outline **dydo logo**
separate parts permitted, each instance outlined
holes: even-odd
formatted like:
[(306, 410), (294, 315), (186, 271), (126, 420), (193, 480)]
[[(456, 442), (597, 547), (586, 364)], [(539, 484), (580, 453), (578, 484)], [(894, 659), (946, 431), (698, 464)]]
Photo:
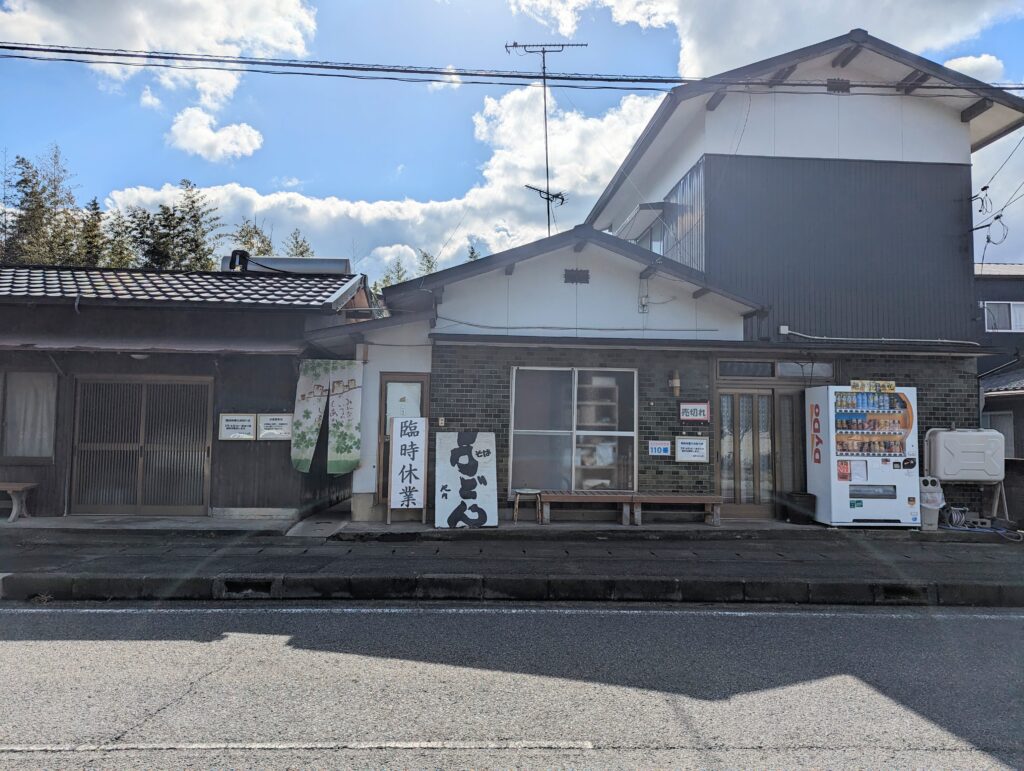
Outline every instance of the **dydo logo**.
[(811, 427), (811, 445), (813, 462), (816, 464), (821, 464), (821, 447), (823, 444), (823, 440), (821, 436), (821, 423), (820, 418), (821, 408), (819, 404), (815, 403), (810, 407)]

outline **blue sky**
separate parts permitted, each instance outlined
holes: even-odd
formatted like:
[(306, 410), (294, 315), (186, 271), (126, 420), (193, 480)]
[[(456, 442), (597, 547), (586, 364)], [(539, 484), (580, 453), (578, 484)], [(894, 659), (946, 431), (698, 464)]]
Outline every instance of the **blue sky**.
[[(111, 74), (80, 65), (0, 60), (0, 143), (10, 154), (39, 155), (52, 141), (60, 144), (77, 176), (79, 197), (111, 204), (156, 204), (185, 176), (211, 192), (229, 223), (253, 214), (280, 238), (298, 225), (323, 256), (351, 256), (372, 276), (390, 259), (412, 260), (413, 246), (444, 252), (442, 261), (459, 260), (470, 242), (489, 252), (534, 238), (543, 226), (544, 208), (521, 184), (543, 179), (539, 90), (473, 85), (436, 89), (410, 84), (245, 74), (236, 82), (168, 81), (150, 69)], [(600, 72), (705, 75), (839, 34), (855, 26), (940, 61), (988, 54), (1001, 62), (1000, 80), (1024, 81), (1024, 1), (853, 3), (840, 0), (812, 4), (780, 1), (618, 0), (352, 0), (332, 2), (277, 0), (224, 2), (0, 0), (0, 39), (116, 47), (240, 53), (362, 62), (535, 70), (538, 57), (507, 56), (505, 41), (571, 40), (590, 44), (552, 57), (551, 69)], [(649, 95), (553, 90), (553, 161), (571, 201), (559, 214), (562, 227), (580, 221), (656, 104)], [(1024, 261), (1024, 222), (1020, 226), (988, 259)], [(1010, 150), (1004, 141), (974, 160), (980, 172), (998, 165)], [(1000, 173), (1007, 185), (1024, 179), (1024, 156)], [(146, 89), (151, 106), (139, 103)]]

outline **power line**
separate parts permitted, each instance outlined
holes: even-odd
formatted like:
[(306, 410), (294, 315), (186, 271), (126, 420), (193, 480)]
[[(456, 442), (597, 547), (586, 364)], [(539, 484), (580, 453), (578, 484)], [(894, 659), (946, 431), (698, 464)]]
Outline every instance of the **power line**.
[[(282, 74), (289, 69), (312, 74), (316, 71), (359, 73), (373, 76), (384, 75), (407, 75), (430, 82), (438, 82), (432, 78), (441, 78), (441, 82), (451, 82), (452, 77), (498, 79), (513, 81), (531, 81), (546, 78), (551, 81), (610, 84), (644, 84), (664, 86), (675, 86), (699, 82), (711, 85), (768, 85), (773, 82), (770, 76), (762, 78), (735, 78), (716, 76), (706, 78), (647, 75), (619, 75), (595, 73), (544, 73), (506, 70), (353, 63), (345, 62), (181, 53), (177, 52), (34, 44), (0, 41), (0, 50), (18, 52), (22, 55), (9, 54), (5, 57), (126, 66), (169, 66), (168, 62), (190, 64), (196, 69), (224, 69), (229, 66), (240, 67), (240, 71), (267, 72), (263, 68), (276, 68), (270, 74)], [(850, 81), (850, 88), (883, 89), (904, 89), (907, 84), (887, 81)], [(1024, 83), (1001, 83), (972, 86), (971, 91), (1024, 90)], [(824, 80), (785, 80), (785, 86), (791, 88), (815, 88), (828, 85)], [(922, 90), (951, 90), (959, 87), (943, 83), (915, 83), (913, 95)], [(557, 44), (563, 46), (575, 46), (581, 44)], [(105, 57), (100, 60), (81, 57)]]

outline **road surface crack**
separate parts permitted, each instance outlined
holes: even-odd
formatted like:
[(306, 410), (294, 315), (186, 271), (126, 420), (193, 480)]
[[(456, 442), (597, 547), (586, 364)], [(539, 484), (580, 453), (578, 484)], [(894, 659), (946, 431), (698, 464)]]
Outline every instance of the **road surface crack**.
[(146, 715), (140, 720), (129, 726), (107, 741), (103, 746), (115, 745), (127, 735), (143, 727), (152, 721), (165, 711), (195, 694), (202, 682), (214, 675), (219, 673), (227, 668), (228, 664), (224, 664), (201, 674), (191, 679), (186, 685), (183, 691)]

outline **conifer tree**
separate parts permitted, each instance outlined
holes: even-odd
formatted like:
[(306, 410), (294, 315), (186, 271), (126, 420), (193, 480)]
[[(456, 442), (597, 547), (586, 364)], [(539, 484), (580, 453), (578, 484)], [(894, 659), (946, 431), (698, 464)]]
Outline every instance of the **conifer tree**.
[(417, 267), (420, 276), (424, 276), (438, 271), (438, 262), (436, 257), (430, 253), (422, 249), (418, 249), (419, 255)]
[(286, 257), (297, 258), (311, 258), (315, 256), (314, 252), (310, 244), (301, 233), (297, 227), (291, 233), (285, 243), (284, 248), (284, 253)]
[(234, 231), (228, 237), (235, 247), (246, 250), (253, 257), (270, 257), (274, 254), (274, 250), (271, 238), (255, 220), (243, 217), (242, 221), (237, 225)]
[(104, 216), (95, 197), (88, 202), (81, 220), (81, 224), (77, 242), (77, 247), (74, 264), (87, 267), (98, 267), (103, 261), (107, 251), (106, 236), (103, 226)]
[(133, 233), (132, 222), (120, 209), (113, 209), (104, 218), (105, 251), (102, 263), (104, 267), (119, 268), (126, 268), (135, 267), (138, 263), (138, 256)]

